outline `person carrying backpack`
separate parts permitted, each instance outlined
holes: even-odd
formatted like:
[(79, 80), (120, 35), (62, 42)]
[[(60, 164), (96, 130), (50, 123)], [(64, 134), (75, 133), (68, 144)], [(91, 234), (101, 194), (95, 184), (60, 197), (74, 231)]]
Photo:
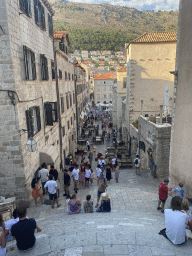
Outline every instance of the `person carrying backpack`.
[(135, 167), (136, 175), (140, 176), (140, 162), (139, 155), (136, 155), (136, 158), (134, 160)]
[(91, 195), (87, 195), (86, 197), (86, 201), (84, 203), (84, 212), (87, 213), (92, 213), (93, 211), (93, 201), (91, 201)]

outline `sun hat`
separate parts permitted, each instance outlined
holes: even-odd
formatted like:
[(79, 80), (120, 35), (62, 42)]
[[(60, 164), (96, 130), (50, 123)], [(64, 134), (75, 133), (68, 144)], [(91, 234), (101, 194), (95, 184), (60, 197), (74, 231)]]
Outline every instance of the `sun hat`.
[(109, 196), (109, 194), (104, 192), (104, 193), (101, 194), (101, 201), (103, 199), (104, 200), (108, 200)]

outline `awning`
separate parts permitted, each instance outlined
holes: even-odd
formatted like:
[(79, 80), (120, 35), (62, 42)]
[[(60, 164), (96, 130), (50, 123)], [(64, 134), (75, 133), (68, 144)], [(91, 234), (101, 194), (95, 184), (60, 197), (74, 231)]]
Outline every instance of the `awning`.
[(41, 150), (39, 154), (40, 161), (40, 165), (44, 163), (49, 164), (47, 165), (54, 164), (59, 156), (59, 152), (58, 147), (50, 145), (45, 145), (47, 146), (44, 146)]

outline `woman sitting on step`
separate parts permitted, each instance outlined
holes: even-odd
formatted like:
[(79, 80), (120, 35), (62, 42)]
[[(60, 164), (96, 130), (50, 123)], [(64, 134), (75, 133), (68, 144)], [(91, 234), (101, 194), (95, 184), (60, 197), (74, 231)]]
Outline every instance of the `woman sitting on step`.
[(76, 214), (80, 213), (81, 205), (81, 201), (76, 200), (76, 194), (73, 194), (73, 196), (72, 194), (68, 203), (68, 213), (71, 214)]
[(110, 212), (111, 210), (111, 206), (110, 202), (109, 195), (108, 193), (102, 193), (101, 196), (101, 203), (100, 207), (95, 211), (100, 212)]

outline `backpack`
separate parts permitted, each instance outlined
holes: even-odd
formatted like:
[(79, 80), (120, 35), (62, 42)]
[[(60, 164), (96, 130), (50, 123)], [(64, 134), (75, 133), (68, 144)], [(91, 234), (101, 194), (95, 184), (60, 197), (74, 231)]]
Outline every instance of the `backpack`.
[(93, 207), (91, 201), (87, 202), (86, 203), (84, 209), (85, 213), (92, 213), (93, 211)]
[(135, 163), (136, 166), (138, 163), (138, 158), (136, 158), (134, 163)]

